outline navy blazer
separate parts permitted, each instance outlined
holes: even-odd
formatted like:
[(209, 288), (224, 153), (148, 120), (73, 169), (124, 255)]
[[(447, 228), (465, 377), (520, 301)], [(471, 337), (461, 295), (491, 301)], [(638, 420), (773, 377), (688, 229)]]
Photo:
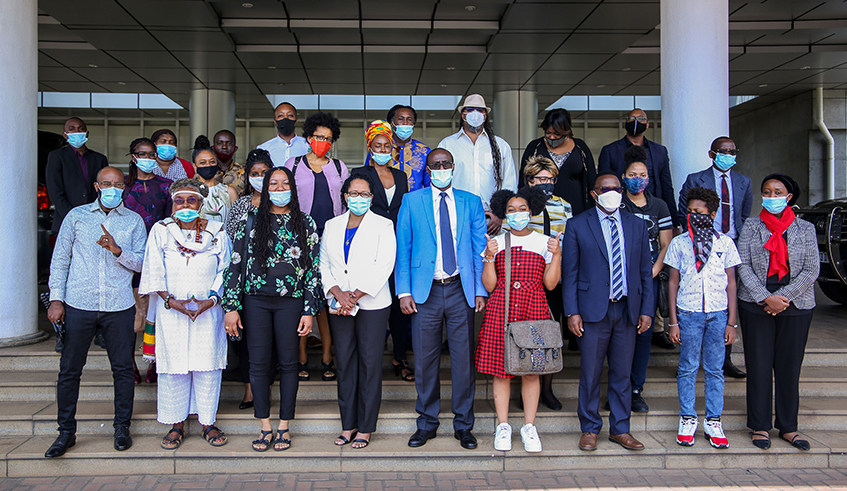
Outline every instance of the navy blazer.
[[(729, 174), (732, 188), (733, 210), (733, 218), (737, 235), (740, 236), (743, 224), (750, 215), (753, 201), (751, 178), (730, 169)], [(687, 178), (680, 192), (678, 209), (680, 222), (685, 224), (685, 217), (687, 213), (687, 201), (685, 197), (688, 190), (693, 187), (701, 187), (716, 190), (716, 184), (712, 166), (702, 171), (690, 174)]]
[(69, 144), (51, 152), (48, 156), (45, 177), (48, 195), (55, 207), (52, 230), (57, 233), (64, 218), (71, 209), (81, 205), (94, 202), (97, 197), (97, 192), (94, 188), (93, 184), (99, 171), (108, 165), (107, 159), (104, 155), (87, 148), (86, 155), (88, 167), (88, 182), (85, 181), (79, 161), (73, 148)]
[[(584, 322), (599, 322), (606, 316), (610, 294), (610, 273), (606, 245), (598, 216), (599, 210), (595, 207), (569, 219), (564, 237), (562, 260), (562, 284), (565, 315), (579, 314)], [(655, 312), (653, 287), (652, 264), (650, 248), (645, 221), (621, 209), (620, 215), (623, 228), (626, 260), (625, 271), (628, 292), (627, 303), (630, 323), (636, 327), (640, 315), (653, 316)]]
[(386, 193), (378, 175), (375, 167), (369, 165), (353, 169), (350, 175), (365, 175), (372, 181), (374, 188), (374, 194), (371, 205), (371, 211), (378, 215), (391, 220), (396, 230), (398, 214), (404, 196), (408, 191), (408, 176), (402, 171), (389, 167), (393, 175), (395, 184), (395, 191), (391, 203), (388, 202)]
[[(648, 160), (645, 164), (648, 169), (649, 181), (646, 190), (654, 196), (666, 202), (669, 210), (675, 210), (674, 191), (670, 169), (668, 152), (667, 147), (644, 138), (644, 147), (647, 151)], [(608, 171), (612, 171), (619, 177), (624, 174), (625, 170), (624, 154), (633, 144), (625, 137), (603, 147), (600, 153), (598, 163), (598, 174)], [(678, 216), (671, 214), (674, 226), (679, 226)]]

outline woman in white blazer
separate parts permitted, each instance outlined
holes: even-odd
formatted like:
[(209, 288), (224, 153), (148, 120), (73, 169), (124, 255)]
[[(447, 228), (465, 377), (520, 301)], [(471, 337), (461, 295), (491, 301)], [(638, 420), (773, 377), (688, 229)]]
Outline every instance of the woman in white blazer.
[(353, 448), (364, 448), (369, 444), (370, 436), (375, 429), (381, 400), (382, 366), (385, 335), (392, 301), (388, 281), (394, 267), (396, 251), (396, 243), (392, 221), (370, 211), (373, 194), (373, 183), (366, 175), (356, 175), (346, 179), (340, 192), (349, 211), (327, 221), (321, 242), (320, 259), (321, 278), (329, 307), (331, 333), (335, 342), (338, 365), (338, 396), (343, 430), (335, 441), (336, 446), (351, 443)]

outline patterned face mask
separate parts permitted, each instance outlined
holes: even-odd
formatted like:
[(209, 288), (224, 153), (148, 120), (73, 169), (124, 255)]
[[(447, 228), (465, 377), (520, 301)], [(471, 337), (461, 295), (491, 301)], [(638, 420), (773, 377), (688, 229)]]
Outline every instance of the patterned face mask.
[(713, 238), (718, 236), (714, 229), (713, 220), (709, 215), (697, 213), (688, 213), (687, 219), (689, 235), (693, 243), (696, 261), (697, 272), (702, 270), (708, 260), (711, 251)]

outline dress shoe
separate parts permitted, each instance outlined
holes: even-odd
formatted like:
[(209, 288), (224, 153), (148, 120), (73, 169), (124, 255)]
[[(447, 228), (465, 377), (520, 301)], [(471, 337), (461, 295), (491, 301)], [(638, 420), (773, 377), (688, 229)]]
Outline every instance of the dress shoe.
[(408, 442), (409, 446), (414, 448), (424, 446), (428, 440), (436, 438), (437, 434), (436, 430), (430, 431), (418, 429), (410, 438)]
[(149, 364), (146, 374), (145, 378), (145, 382), (153, 384), (157, 383), (157, 373), (155, 360)]
[(608, 440), (619, 444), (628, 450), (644, 450), (644, 445), (633, 437), (630, 433), (622, 433), (624, 434), (614, 435), (610, 434)]
[(138, 385), (142, 383), (142, 378), (138, 369), (134, 367), (133, 371), (134, 377), (134, 385)]
[(585, 451), (592, 451), (596, 450), (597, 446), (597, 433), (584, 432), (580, 438), (579, 443), (579, 449)]
[(466, 449), (477, 449), (477, 441), (476, 437), (472, 434), (471, 430), (458, 430), (454, 432), (454, 437), (459, 440), (462, 447)]
[(55, 347), (54, 349), (56, 353), (61, 353), (63, 349), (63, 340), (59, 337), (57, 337)]
[(549, 395), (541, 394), (540, 399), (542, 403), (546, 405), (550, 409), (556, 411), (560, 410), (563, 408), (562, 404), (555, 396), (552, 392)]
[(735, 378), (746, 378), (746, 373), (734, 365), (728, 358), (724, 365), (724, 375), (728, 377)]
[(242, 402), (240, 403), (239, 408), (241, 410), (249, 409), (254, 407), (254, 401), (250, 400), (252, 401), (248, 401)]
[(123, 451), (129, 449), (132, 445), (132, 439), (130, 435), (129, 427), (125, 426), (120, 426), (115, 429), (114, 436), (114, 448), (119, 451)]
[(632, 394), (631, 408), (631, 412), (636, 413), (644, 413), (649, 412), (649, 407), (642, 397), (642, 391), (640, 390), (638, 391), (633, 391)]
[(68, 448), (75, 446), (75, 434), (70, 432), (60, 432), (58, 436), (53, 443), (45, 453), (45, 457), (49, 458), (53, 458), (61, 456), (65, 454)]
[(652, 337), (652, 344), (664, 349), (675, 349), (676, 345), (671, 341), (667, 332), (662, 332), (660, 333), (654, 333)]

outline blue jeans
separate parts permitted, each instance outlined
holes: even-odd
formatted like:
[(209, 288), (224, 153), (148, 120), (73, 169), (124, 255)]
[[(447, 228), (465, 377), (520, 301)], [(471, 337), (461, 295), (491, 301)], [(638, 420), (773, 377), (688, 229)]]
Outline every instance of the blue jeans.
[(709, 312), (692, 312), (678, 309), (678, 318), (680, 333), (680, 355), (678, 373), (678, 389), (681, 417), (697, 417), (695, 406), (695, 382), (700, 363), (700, 356), (702, 350), (702, 362), (705, 374), (706, 418), (720, 418), (723, 408), (724, 375), (723, 368), (726, 350), (724, 339), (728, 316), (727, 311)]

